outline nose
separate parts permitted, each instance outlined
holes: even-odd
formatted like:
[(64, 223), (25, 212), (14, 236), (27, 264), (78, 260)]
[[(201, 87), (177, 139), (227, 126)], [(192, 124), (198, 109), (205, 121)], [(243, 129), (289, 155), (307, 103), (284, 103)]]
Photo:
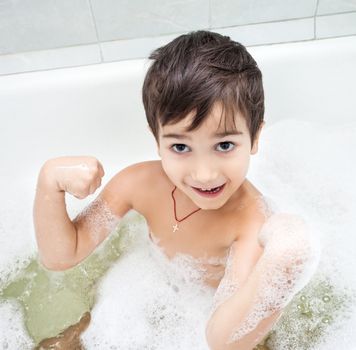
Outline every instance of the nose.
[(218, 171), (217, 171), (215, 166), (208, 161), (196, 161), (194, 165), (193, 166), (193, 170), (191, 175), (193, 180), (195, 183), (196, 187), (200, 187), (202, 188), (207, 187), (208, 189), (211, 185), (216, 184), (216, 180), (218, 176)]

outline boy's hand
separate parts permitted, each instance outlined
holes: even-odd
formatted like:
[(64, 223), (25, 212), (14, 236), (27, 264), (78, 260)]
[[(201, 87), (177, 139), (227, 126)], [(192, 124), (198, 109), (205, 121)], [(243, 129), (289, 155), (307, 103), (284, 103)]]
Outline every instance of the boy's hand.
[(69, 157), (60, 157), (47, 160), (41, 169), (40, 176), (44, 182), (48, 184), (53, 188), (52, 185), (57, 190), (66, 192), (80, 199), (84, 199), (89, 195), (94, 193), (101, 185), (102, 177), (105, 175), (102, 164), (94, 157), (88, 156), (71, 156)]

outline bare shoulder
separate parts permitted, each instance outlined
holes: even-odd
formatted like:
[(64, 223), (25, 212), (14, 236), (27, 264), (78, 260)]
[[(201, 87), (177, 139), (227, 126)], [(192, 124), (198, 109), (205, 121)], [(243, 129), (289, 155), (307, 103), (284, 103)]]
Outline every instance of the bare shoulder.
[(258, 203), (251, 203), (250, 201), (248, 208), (247, 206), (240, 210), (236, 218), (236, 222), (238, 222), (238, 227), (236, 236), (230, 247), (230, 253), (229, 257), (233, 271), (234, 276), (238, 279), (239, 283), (243, 284), (251, 273), (258, 260), (259, 260), (263, 253), (263, 248), (258, 239), (259, 232), (265, 223), (266, 219), (262, 212), (259, 209)]
[(101, 192), (100, 197), (106, 201), (114, 213), (119, 216), (123, 216), (128, 210), (133, 209), (141, 212), (142, 203), (147, 202), (148, 198), (147, 197), (154, 182), (161, 170), (160, 160), (149, 160), (151, 161), (146, 161), (135, 163), (124, 168), (114, 175)]
[(276, 242), (281, 246), (286, 247), (290, 247), (318, 245), (319, 243), (319, 238), (317, 232), (313, 232), (308, 222), (304, 217), (297, 214), (284, 212), (278, 212), (272, 215), (266, 222), (260, 235), (260, 239), (264, 242), (264, 246), (269, 242), (273, 243)]
[(239, 213), (237, 219), (239, 223), (240, 228), (237, 235), (236, 240), (244, 241), (251, 240), (256, 240), (259, 233), (261, 229), (264, 225), (266, 223), (267, 219), (264, 209), (261, 205), (259, 197), (254, 198), (245, 209), (244, 207)]

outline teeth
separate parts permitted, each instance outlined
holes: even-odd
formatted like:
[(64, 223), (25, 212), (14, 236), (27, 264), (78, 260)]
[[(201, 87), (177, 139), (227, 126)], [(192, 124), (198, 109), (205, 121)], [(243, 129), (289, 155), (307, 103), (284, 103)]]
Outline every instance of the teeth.
[(215, 192), (222, 186), (217, 186), (219, 187), (216, 187), (208, 189), (200, 188), (200, 190), (205, 192), (209, 192), (214, 191)]
[(216, 187), (208, 188), (200, 188), (194, 187), (198, 190), (202, 192), (206, 192), (215, 193), (217, 192), (222, 188), (224, 184)]

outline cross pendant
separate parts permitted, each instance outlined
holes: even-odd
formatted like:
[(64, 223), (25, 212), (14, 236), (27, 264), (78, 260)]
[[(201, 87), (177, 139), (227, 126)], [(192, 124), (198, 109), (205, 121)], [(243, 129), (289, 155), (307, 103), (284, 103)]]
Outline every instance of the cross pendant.
[(177, 223), (171, 227), (173, 227), (173, 232), (177, 231), (179, 228), (178, 227), (178, 223)]

